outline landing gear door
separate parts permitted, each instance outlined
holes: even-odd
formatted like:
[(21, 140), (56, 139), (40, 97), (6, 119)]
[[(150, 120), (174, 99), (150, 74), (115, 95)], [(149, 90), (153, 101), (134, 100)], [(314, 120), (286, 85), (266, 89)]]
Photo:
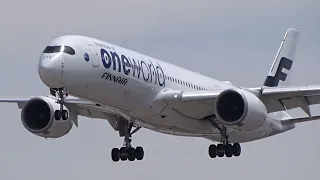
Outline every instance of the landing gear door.
[(92, 66), (95, 67), (99, 67), (99, 57), (97, 47), (91, 44), (87, 44), (90, 50), (91, 56), (91, 58), (90, 58), (92, 62)]

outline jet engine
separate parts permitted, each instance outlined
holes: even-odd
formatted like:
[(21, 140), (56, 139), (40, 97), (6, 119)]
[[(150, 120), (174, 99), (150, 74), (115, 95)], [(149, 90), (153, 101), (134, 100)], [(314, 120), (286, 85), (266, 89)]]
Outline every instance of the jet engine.
[(219, 94), (216, 100), (215, 108), (217, 117), (220, 121), (222, 123), (227, 126), (232, 126), (236, 128), (241, 129), (250, 130), (259, 126), (263, 124), (267, 116), (267, 110), (263, 102), (255, 95), (245, 90), (241, 89), (228, 89)]
[(60, 104), (57, 103), (55, 99), (48, 97), (36, 97), (31, 99), (26, 103), (21, 112), (21, 119), (24, 126), (28, 131), (32, 133), (41, 137), (50, 138), (59, 138), (67, 134), (71, 129), (73, 125), (73, 120), (69, 118), (78, 118), (76, 117), (69, 116), (69, 110), (64, 105), (62, 115), (57, 115), (60, 111)]

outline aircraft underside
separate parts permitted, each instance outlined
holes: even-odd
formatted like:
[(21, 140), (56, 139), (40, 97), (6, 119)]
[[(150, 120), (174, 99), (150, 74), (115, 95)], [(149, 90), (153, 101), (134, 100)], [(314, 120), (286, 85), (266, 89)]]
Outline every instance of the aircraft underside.
[[(131, 143), (132, 139), (132, 135), (142, 128), (146, 128), (157, 132), (179, 136), (185, 136), (205, 138), (213, 142), (208, 149), (208, 153), (211, 158), (222, 157), (237, 157), (241, 155), (241, 142), (246, 142), (264, 138), (292, 129), (295, 126), (284, 126), (278, 121), (274, 120), (268, 116), (259, 125), (243, 129), (241, 126), (228, 126), (218, 120), (215, 115), (208, 116), (200, 120), (185, 117), (168, 106), (158, 113), (148, 118), (132, 118), (129, 112), (128, 116), (119, 114), (121, 109), (114, 108), (100, 104), (93, 103), (88, 106), (82, 103), (81, 98), (76, 101), (72, 101), (66, 98), (69, 92), (73, 92), (64, 88), (52, 89), (49, 91), (53, 97), (36, 97), (28, 100), (22, 107), (22, 121), (27, 130), (39, 136), (47, 138), (58, 138), (67, 134), (71, 129), (73, 124), (77, 124), (77, 116), (80, 115), (94, 118), (107, 119), (116, 132), (117, 130), (120, 137), (124, 138), (123, 146), (119, 148), (112, 148), (111, 155), (113, 161), (120, 161), (130, 160), (128, 161), (141, 160), (144, 158), (144, 150), (142, 146), (132, 147)], [(72, 103), (78, 103), (74, 107)], [(48, 118), (53, 116), (53, 119)], [(89, 97), (82, 97), (85, 99)], [(212, 144), (216, 142), (219, 144)]]
[[(241, 147), (239, 143), (251, 141), (263, 138), (283, 132), (283, 127), (275, 128), (271, 128), (277, 126), (276, 121), (272, 122), (269, 118), (260, 126), (251, 130), (242, 131), (241, 129), (232, 128), (225, 126), (217, 121), (216, 116), (209, 116), (205, 119), (199, 121), (194, 119), (185, 117), (168, 107), (162, 110), (163, 115), (167, 111), (166, 117), (159, 114), (148, 118), (128, 120), (120, 116), (114, 116), (114, 118), (107, 119), (113, 123), (113, 128), (119, 132), (119, 136), (124, 138), (123, 148), (113, 148), (111, 153), (113, 161), (126, 160), (142, 160), (143, 158), (144, 151), (143, 147), (139, 146), (135, 148), (131, 146), (132, 136), (135, 133), (141, 128), (146, 128), (158, 132), (178, 136), (184, 136), (205, 138), (210, 140), (213, 142), (219, 142), (217, 145), (213, 144), (209, 145), (208, 153), (211, 158), (227, 156), (225, 157), (240, 156), (241, 152)], [(62, 92), (63, 94), (63, 90), (57, 91), (57, 93)], [(58, 114), (56, 118), (61, 117)], [(59, 102), (64, 102), (60, 100)]]

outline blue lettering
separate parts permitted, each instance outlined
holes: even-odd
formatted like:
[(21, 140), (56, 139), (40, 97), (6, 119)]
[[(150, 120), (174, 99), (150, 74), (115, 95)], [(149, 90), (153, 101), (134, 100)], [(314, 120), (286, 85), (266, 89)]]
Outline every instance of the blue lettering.
[[(141, 60), (129, 59), (131, 58), (124, 56), (126, 55), (119, 55), (114, 51), (108, 51), (102, 47), (100, 51), (103, 65), (106, 69), (110, 69), (112, 65), (114, 71), (122, 72), (121, 71), (122, 68), (125, 75), (130, 75), (131, 71), (133, 77), (138, 77), (136, 78), (140, 79), (140, 74), (142, 74), (144, 82), (148, 82), (158, 84), (161, 86), (165, 86), (165, 76), (164, 72), (162, 68), (157, 61), (155, 66), (152, 61), (148, 58), (148, 62)], [(117, 83), (126, 85), (125, 84), (127, 83), (127, 79), (123, 78), (119, 76), (112, 75), (108, 73), (104, 73), (101, 78)], [(118, 65), (118, 70), (117, 68)]]
[[(150, 71), (147, 64), (143, 61), (141, 61), (142, 72), (145, 83), (146, 82), (150, 81), (149, 80), (149, 75), (150, 77), (149, 71)], [(143, 68), (143, 64), (144, 66), (146, 68)]]
[(149, 59), (150, 65), (149, 63), (149, 67), (151, 76), (151, 83), (154, 75), (156, 77), (154, 78), (155, 80), (155, 84), (157, 84), (157, 74), (153, 64)]
[(101, 50), (100, 50), (102, 62), (105, 68), (109, 69), (111, 65), (111, 59), (109, 54), (105, 49), (101, 48)]
[(116, 70), (116, 60), (118, 63), (118, 72), (121, 72), (121, 62), (119, 57), (117, 53), (115, 52), (110, 52), (111, 54), (113, 66), (113, 70)]
[(136, 62), (133, 58), (132, 60), (133, 64), (132, 62), (131, 64), (133, 71), (133, 77), (135, 77), (137, 71), (137, 77), (140, 78), (140, 74), (141, 70), (140, 72), (141, 67), (140, 62), (137, 60), (138, 63), (136, 63)]
[[(158, 80), (160, 86), (165, 86), (165, 75), (163, 71), (161, 65), (160, 67), (159, 63), (157, 63), (156, 70), (157, 68)], [(161, 71), (160, 73), (158, 72)], [(161, 78), (163, 79), (160, 79)]]
[(114, 81), (112, 82), (117, 83), (123, 85), (127, 85), (125, 84), (129, 81), (125, 78), (121, 78), (123, 77), (112, 75), (114, 74), (104, 73), (101, 78), (104, 79), (111, 81)]
[[(129, 61), (127, 57), (123, 55), (121, 55), (122, 63), (123, 70), (126, 75), (130, 75), (129, 74), (131, 70), (130, 67), (131, 63), (129, 63)], [(127, 66), (128, 68), (129, 69), (126, 68)]]

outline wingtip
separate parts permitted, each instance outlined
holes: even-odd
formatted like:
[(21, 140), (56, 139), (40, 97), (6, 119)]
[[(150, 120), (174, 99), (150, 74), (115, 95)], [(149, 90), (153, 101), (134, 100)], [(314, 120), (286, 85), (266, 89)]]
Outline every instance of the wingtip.
[(300, 31), (296, 29), (292, 28), (289, 28), (286, 32), (284, 39), (288, 38), (287, 37), (287, 36), (291, 36), (297, 38), (300, 36)]
[(286, 31), (289, 32), (291, 31), (298, 32), (300, 31), (294, 28), (290, 28)]

